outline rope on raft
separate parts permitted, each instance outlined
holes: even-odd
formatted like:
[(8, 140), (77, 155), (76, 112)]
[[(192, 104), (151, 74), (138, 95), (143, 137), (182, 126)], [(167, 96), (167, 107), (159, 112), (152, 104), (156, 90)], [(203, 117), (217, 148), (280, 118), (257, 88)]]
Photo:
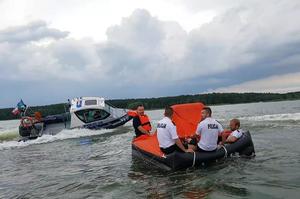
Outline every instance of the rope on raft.
[(223, 145), (220, 146), (224, 149), (225, 153), (224, 157), (227, 158), (228, 156), (228, 152), (225, 146)]
[(193, 162), (192, 167), (196, 166), (195, 165), (196, 159), (196, 152), (193, 152)]

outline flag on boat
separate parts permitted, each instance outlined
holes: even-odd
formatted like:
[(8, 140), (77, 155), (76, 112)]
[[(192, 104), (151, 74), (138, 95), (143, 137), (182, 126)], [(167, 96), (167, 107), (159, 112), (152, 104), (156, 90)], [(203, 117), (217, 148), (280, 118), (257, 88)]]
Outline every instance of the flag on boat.
[(20, 114), (20, 113), (25, 111), (27, 106), (26, 105), (23, 101), (22, 98), (18, 103), (14, 110), (13, 109), (12, 114), (16, 115)]

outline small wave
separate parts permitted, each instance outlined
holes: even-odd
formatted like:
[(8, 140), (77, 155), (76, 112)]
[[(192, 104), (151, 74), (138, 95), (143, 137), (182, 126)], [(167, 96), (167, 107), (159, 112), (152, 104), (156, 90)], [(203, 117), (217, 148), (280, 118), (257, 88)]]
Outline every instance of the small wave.
[(0, 131), (0, 143), (4, 141), (11, 140), (18, 137), (18, 128), (14, 127), (9, 127), (11, 128), (2, 128)]
[(0, 121), (0, 134), (5, 133), (12, 131), (17, 131), (19, 124), (19, 120), (9, 120), (5, 121)]
[(3, 132), (0, 133), (0, 143), (4, 141), (11, 140), (12, 140), (18, 137), (18, 132), (16, 129), (15, 131), (11, 131)]
[(240, 117), (241, 120), (261, 121), (296, 121), (300, 120), (300, 113), (286, 113), (284, 114), (276, 114), (268, 115), (254, 116), (244, 117)]
[(79, 129), (75, 129), (71, 130), (64, 130), (59, 133), (55, 135), (44, 135), (34, 140), (29, 140), (25, 142), (11, 141), (4, 142), (0, 143), (0, 150), (19, 147), (24, 147), (35, 144), (40, 144), (52, 142), (60, 140), (70, 139), (74, 138), (85, 137), (91, 136), (104, 134), (113, 131), (111, 130), (104, 130), (106, 129), (101, 130), (97, 130)]

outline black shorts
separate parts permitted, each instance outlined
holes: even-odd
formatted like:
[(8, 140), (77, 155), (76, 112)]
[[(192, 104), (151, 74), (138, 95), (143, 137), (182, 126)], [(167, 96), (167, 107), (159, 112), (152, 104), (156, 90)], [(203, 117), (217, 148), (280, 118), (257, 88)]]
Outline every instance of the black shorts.
[(207, 153), (216, 152), (217, 149), (216, 149), (212, 151), (206, 151), (202, 149), (197, 145), (197, 150), (198, 152), (202, 152)]
[(175, 144), (167, 148), (160, 148), (161, 150), (164, 154), (168, 154), (172, 153), (176, 151), (180, 152), (184, 152)]

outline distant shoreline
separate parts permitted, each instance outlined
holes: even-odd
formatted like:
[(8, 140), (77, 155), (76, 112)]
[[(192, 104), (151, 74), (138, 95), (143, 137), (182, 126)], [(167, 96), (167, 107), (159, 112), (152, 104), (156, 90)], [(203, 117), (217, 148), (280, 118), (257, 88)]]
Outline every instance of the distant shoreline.
[(276, 102), (278, 102), (291, 101), (295, 101), (300, 100), (300, 99), (287, 99), (285, 100), (278, 100), (264, 101), (251, 102), (243, 103), (245, 102), (230, 104), (218, 104), (206, 105), (209, 106), (217, 106), (232, 105), (245, 104), (260, 103)]
[[(201, 102), (205, 104), (210, 106), (214, 105), (222, 105), (241, 104), (245, 103), (268, 102), (284, 101), (293, 100), (300, 100), (300, 90), (299, 92), (277, 93), (211, 93), (207, 94), (185, 95), (151, 98), (144, 98), (120, 99), (106, 100), (107, 103), (119, 108), (124, 108), (131, 109), (135, 107), (138, 103), (144, 104), (145, 108), (149, 110), (154, 110), (161, 109), (168, 105), (188, 103)], [(33, 112), (36, 111), (40, 111), (43, 116), (58, 114), (65, 112), (66, 103), (58, 103), (60, 104), (55, 104), (40, 106), (34, 106), (32, 107), (28, 104)], [(11, 112), (13, 108), (4, 108), (0, 110), (0, 120), (5, 120), (18, 119), (18, 117), (14, 116)]]

